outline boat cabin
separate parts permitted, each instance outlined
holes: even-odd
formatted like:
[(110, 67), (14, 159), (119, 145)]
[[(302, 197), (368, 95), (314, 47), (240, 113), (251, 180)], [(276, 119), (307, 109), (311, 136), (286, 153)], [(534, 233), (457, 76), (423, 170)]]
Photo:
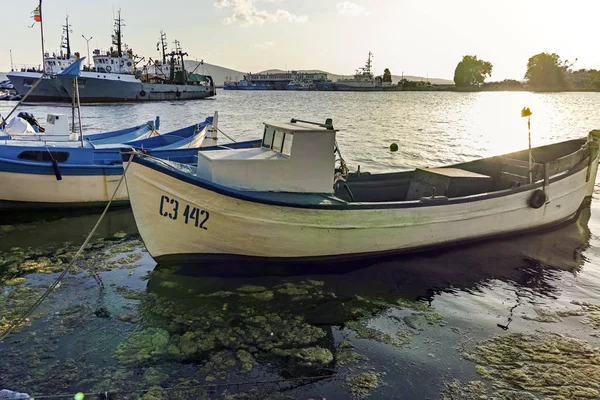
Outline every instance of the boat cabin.
[(334, 153), (336, 132), (330, 124), (317, 124), (293, 120), (288, 123), (265, 123), (263, 138), (260, 147), (244, 149), (228, 149), (198, 153), (197, 176), (215, 183), (238, 189), (253, 191), (299, 192), (310, 193), (333, 193), (335, 154)]

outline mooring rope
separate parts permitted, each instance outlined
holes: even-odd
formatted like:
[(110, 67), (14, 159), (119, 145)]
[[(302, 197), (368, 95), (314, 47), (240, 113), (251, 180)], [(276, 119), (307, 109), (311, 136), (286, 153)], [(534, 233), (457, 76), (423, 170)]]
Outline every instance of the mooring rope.
[(218, 130), (217, 131), (221, 133), (227, 138), (233, 142), (236, 143), (238, 142), (229, 136), (218, 127), (213, 125), (214, 128)]
[(0, 342), (2, 342), (13, 330), (27, 319), (35, 310), (51, 293), (59, 284), (64, 277), (72, 268), (84, 249), (88, 244), (94, 234), (108, 211), (125, 177), (127, 171), (135, 154), (132, 153), (124, 170), (123, 174), (103, 212), (88, 236), (66, 268), (65, 268), (54, 282), (40, 297), (16, 322), (12, 323), (0, 337)]

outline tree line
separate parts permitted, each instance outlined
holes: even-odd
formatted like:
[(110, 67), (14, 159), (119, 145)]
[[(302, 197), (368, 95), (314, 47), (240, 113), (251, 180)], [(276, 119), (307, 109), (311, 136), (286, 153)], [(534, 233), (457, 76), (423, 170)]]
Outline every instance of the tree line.
[(600, 71), (592, 69), (572, 70), (574, 63), (562, 59), (558, 54), (543, 52), (529, 58), (523, 82), (515, 80), (505, 80), (501, 82), (494, 82), (484, 83), (485, 79), (491, 76), (493, 67), (489, 61), (481, 60), (473, 55), (465, 55), (457, 65), (454, 76), (455, 85), (460, 88), (482, 88), (502, 90), (515, 90), (530, 89), (536, 91), (590, 90), (600, 91)]

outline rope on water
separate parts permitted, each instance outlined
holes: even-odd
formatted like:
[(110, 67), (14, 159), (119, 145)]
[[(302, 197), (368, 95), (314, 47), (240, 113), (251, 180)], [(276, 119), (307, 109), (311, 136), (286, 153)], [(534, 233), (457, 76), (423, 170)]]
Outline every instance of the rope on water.
[[(257, 381), (233, 382), (229, 383), (213, 384), (196, 385), (180, 387), (173, 387), (161, 388), (166, 391), (188, 391), (198, 389), (214, 388), (236, 386), (246, 386), (250, 385), (255, 386), (266, 384), (274, 384), (296, 382), (327, 379), (339, 379), (332, 375), (319, 375), (317, 376), (312, 376), (295, 378), (281, 379), (277, 379)], [(118, 391), (109, 391), (98, 393), (91, 393), (85, 394), (85, 398), (94, 397), (98, 397), (102, 399), (108, 399), (110, 395), (128, 394), (137, 393), (147, 393), (152, 389), (140, 389), (142, 390)], [(58, 394), (56, 395), (33, 395), (33, 398), (38, 399), (60, 399), (67, 398), (72, 399), (74, 395), (72, 394)]]
[(67, 273), (71, 270), (77, 260), (82, 253), (84, 249), (88, 244), (109, 209), (111, 204), (115, 197), (125, 177), (125, 175), (129, 167), (134, 156), (134, 154), (132, 153), (124, 170), (123, 174), (103, 212), (96, 223), (92, 230), (71, 261), (55, 281), (40, 297), (16, 322), (12, 323), (4, 333), (0, 337), (0, 342), (4, 340), (13, 330), (27, 319), (33, 312), (51, 293), (59, 284)]

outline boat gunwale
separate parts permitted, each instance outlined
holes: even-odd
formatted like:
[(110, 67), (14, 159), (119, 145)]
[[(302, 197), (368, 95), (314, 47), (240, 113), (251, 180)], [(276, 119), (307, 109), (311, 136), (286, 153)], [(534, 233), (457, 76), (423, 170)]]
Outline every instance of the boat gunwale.
[[(131, 161), (203, 189), (212, 191), (219, 194), (245, 201), (267, 205), (294, 208), (326, 210), (362, 210), (395, 209), (429, 207), (446, 206), (469, 203), (504, 197), (525, 192), (544, 187), (543, 180), (513, 188), (452, 198), (442, 201), (425, 202), (418, 200), (382, 202), (349, 202), (328, 193), (301, 193), (279, 192), (256, 192), (232, 188), (227, 186), (212, 182), (179, 170), (172, 166), (147, 158), (142, 155), (135, 155)], [(567, 170), (557, 174), (548, 179), (549, 184), (565, 179), (589, 167), (592, 154), (591, 152), (579, 163)], [(318, 196), (324, 201), (334, 201), (338, 204), (334, 204), (298, 202), (273, 198), (278, 194), (295, 196), (308, 199)], [(490, 160), (499, 157), (505, 157), (513, 153), (503, 155), (478, 159), (472, 161)], [(581, 148), (574, 152), (556, 159), (567, 157), (578, 152), (586, 145), (585, 144)], [(465, 162), (441, 167), (450, 167), (467, 164)]]

